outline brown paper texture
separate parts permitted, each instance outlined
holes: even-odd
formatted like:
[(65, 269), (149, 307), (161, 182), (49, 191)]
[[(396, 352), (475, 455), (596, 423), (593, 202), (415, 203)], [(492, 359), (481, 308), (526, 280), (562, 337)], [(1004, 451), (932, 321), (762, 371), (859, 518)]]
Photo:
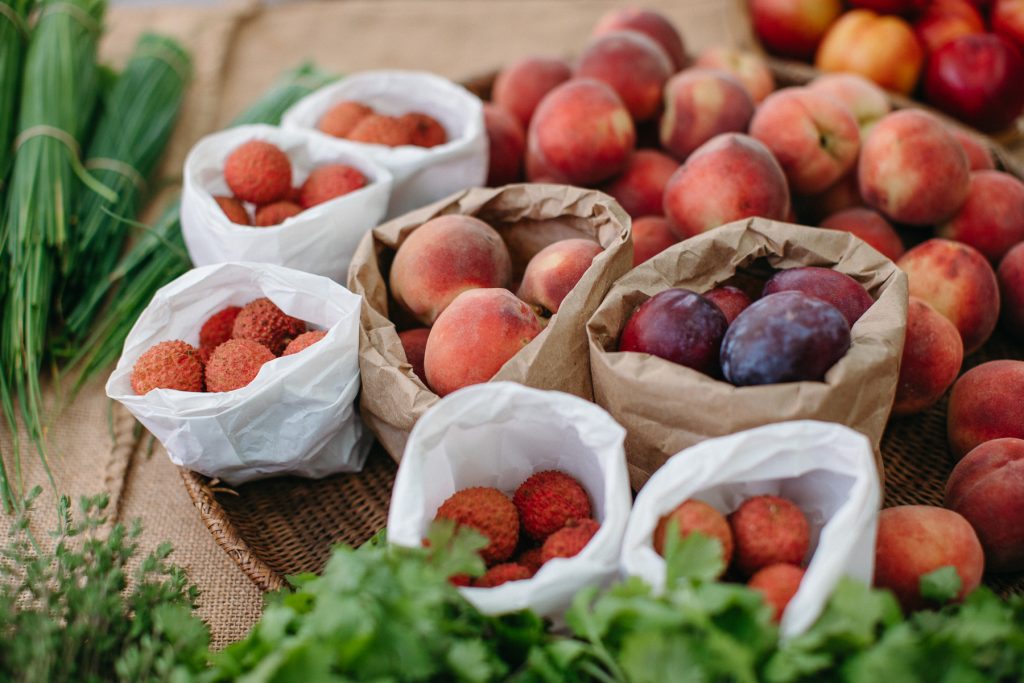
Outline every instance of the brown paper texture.
[[(626, 447), (632, 485), (638, 489), (670, 456), (702, 440), (781, 421), (809, 419), (843, 423), (870, 438), (881, 471), (879, 445), (895, 394), (905, 331), (908, 294), (906, 277), (892, 262), (850, 233), (805, 227), (755, 218), (720, 227), (669, 248), (616, 281), (587, 324), (595, 400), (627, 429)], [(691, 369), (648, 354), (616, 352), (619, 334), (635, 308), (649, 297), (668, 288), (681, 287), (702, 293), (749, 269), (762, 257), (775, 269), (808, 266), (831, 267), (856, 279), (877, 300), (851, 329), (851, 349), (826, 373), (825, 382), (799, 382), (738, 388)]]
[(559, 185), (519, 184), (495, 189), (472, 188), (385, 223), (366, 235), (355, 253), (348, 277), (348, 289), (364, 296), (360, 330), (361, 412), (363, 419), (395, 460), (400, 460), (409, 431), (424, 412), (439, 399), (415, 375), (407, 361), (395, 324), (388, 318), (389, 311), (400, 321), (402, 314), (387, 293), (388, 270), (394, 252), (409, 234), (429, 219), (446, 214), (472, 215), (495, 227), (511, 250), (514, 280), (520, 278), (528, 260), (546, 245), (564, 239), (584, 237), (598, 241), (604, 248), (575, 288), (570, 292), (544, 330), (501, 368), (493, 380), (515, 381), (538, 389), (563, 391), (593, 401), (585, 324), (613, 282), (631, 268), (632, 246), (629, 218), (612, 198), (597, 191)]

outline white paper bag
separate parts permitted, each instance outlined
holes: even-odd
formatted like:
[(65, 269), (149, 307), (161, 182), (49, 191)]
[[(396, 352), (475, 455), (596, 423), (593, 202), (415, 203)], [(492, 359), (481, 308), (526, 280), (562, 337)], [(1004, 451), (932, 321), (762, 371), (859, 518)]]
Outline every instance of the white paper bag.
[(460, 588), (463, 595), (485, 614), (499, 614), (530, 608), (545, 616), (558, 616), (567, 608), (576, 592), (584, 586), (605, 583), (617, 575), (621, 543), (631, 503), (623, 443), (625, 432), (607, 413), (594, 404), (565, 393), (535, 390), (509, 381), (469, 386), (442, 399), (419, 420), (411, 433), (396, 477), (388, 519), (388, 541), (406, 547), (419, 547), (441, 503), (458, 490), (475, 486), (495, 487), (511, 496), (517, 487), (531, 475), (544, 470), (560, 470), (576, 478), (590, 495), (594, 516), (601, 524), (599, 531), (577, 557), (551, 559), (529, 580), (510, 582), (494, 588)]
[[(193, 264), (197, 266), (240, 261), (270, 263), (325, 276), (344, 283), (351, 258), (363, 235), (378, 224), (386, 212), (392, 186), (392, 175), (354, 143), (266, 125), (247, 125), (229, 129), (203, 138), (192, 148), (185, 162), (181, 214), (182, 233)], [(230, 221), (213, 198), (217, 195), (232, 195), (222, 175), (226, 158), (240, 145), (251, 140), (262, 140), (278, 146), (291, 160), (293, 186), (300, 186), (314, 168), (330, 164), (347, 164), (361, 171), (368, 181), (364, 187), (305, 210), (276, 226), (260, 227), (238, 225)]]
[[(127, 337), (121, 358), (106, 385), (107, 396), (124, 404), (164, 445), (173, 463), (235, 485), (261, 477), (289, 474), (313, 478), (361, 469), (373, 440), (354, 410), (360, 384), (357, 353), (360, 298), (330, 279), (270, 264), (230, 263), (192, 269), (158, 291)], [(230, 305), (241, 306), (259, 297), (268, 297), (287, 314), (306, 321), (312, 329), (328, 330), (325, 337), (303, 351), (267, 362), (249, 385), (233, 391), (204, 393), (157, 389), (137, 396), (130, 386), (131, 371), (139, 356), (158, 342), (179, 339), (197, 347), (200, 328), (210, 315)]]
[(870, 442), (863, 435), (841, 425), (815, 421), (792, 421), (765, 426), (702, 442), (673, 456), (651, 477), (636, 498), (623, 544), (622, 564), (624, 573), (641, 577), (660, 591), (665, 587), (665, 562), (652, 546), (653, 533), (660, 518), (688, 499), (696, 498), (729, 515), (748, 498), (759, 495), (776, 495), (790, 500), (800, 507), (810, 522), (812, 555), (799, 589), (783, 613), (780, 627), (783, 637), (797, 636), (813, 625), (842, 575), (870, 584), (873, 578), (874, 552), (880, 496), (878, 477)]
[(315, 92), (299, 101), (284, 114), (281, 124), (286, 128), (310, 130), (329, 140), (338, 139), (318, 132), (317, 124), (326, 111), (341, 101), (352, 100), (370, 106), (379, 114), (394, 116), (412, 112), (424, 113), (438, 120), (448, 133), (448, 143), (431, 148), (412, 146), (390, 147), (376, 144), (356, 143), (373, 159), (388, 169), (395, 178), (387, 217), (391, 218), (431, 203), (463, 189), (484, 185), (488, 175), (489, 145), (483, 120), (482, 104), (478, 97), (453, 82), (431, 73), (414, 71), (381, 70), (364, 72), (346, 77)]

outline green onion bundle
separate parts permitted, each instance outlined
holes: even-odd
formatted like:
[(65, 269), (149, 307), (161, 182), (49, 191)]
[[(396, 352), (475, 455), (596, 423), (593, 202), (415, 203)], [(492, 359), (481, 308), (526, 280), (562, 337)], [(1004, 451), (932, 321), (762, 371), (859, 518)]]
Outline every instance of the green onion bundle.
[(172, 134), (191, 70), (190, 56), (176, 41), (159, 35), (145, 34), (139, 40), (134, 53), (104, 102), (103, 111), (86, 156), (86, 164), (93, 176), (117, 192), (117, 202), (109, 202), (94, 191), (83, 194), (78, 204), (78, 222), (68, 259), (69, 266), (62, 299), (66, 318), (63, 333), (65, 346), (77, 346), (88, 332), (107, 290), (104, 280), (116, 268), (129, 224), (120, 218), (135, 219), (145, 184), (152, 173)]
[(109, 190), (88, 177), (79, 158), (79, 143), (86, 131), (98, 91), (98, 73), (95, 58), (105, 4), (104, 0), (46, 0), (42, 5), (26, 56), (13, 166), (8, 193), (9, 199), (0, 232), (0, 237), (6, 260), (7, 289), (2, 306), (2, 327), (0, 333), (0, 370), (9, 374), (6, 388), (17, 396), (28, 432), (46, 462), (42, 446), (41, 397), (39, 381), (52, 296), (69, 240), (71, 219), (81, 182), (110, 196)]
[(17, 111), (17, 100), (20, 90), (22, 58), (28, 33), (27, 17), (31, 4), (28, 0), (0, 0), (0, 81), (3, 85), (0, 89), (0, 187), (2, 187), (13, 156), (11, 152), (11, 144)]

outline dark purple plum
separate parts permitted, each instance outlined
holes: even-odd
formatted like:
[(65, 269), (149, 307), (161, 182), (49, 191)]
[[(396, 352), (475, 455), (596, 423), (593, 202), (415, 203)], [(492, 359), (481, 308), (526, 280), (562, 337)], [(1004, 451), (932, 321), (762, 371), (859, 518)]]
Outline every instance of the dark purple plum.
[(767, 295), (785, 291), (799, 291), (831, 304), (841, 312), (851, 327), (874, 302), (869, 293), (855, 280), (847, 275), (831, 269), (818, 267), (798, 267), (777, 272), (765, 285), (762, 294)]
[(765, 296), (740, 313), (729, 328), (721, 347), (721, 364), (724, 377), (735, 386), (761, 385), (797, 381), (822, 381), (827, 371), (846, 353), (850, 343), (850, 328), (841, 312), (835, 307), (819, 299), (797, 291), (789, 291)]
[(704, 298), (710, 301), (718, 306), (725, 316), (730, 325), (741, 312), (752, 303), (751, 298), (742, 290), (736, 287), (729, 285), (724, 285), (708, 291), (703, 294)]
[(631, 351), (648, 353), (711, 375), (718, 375), (718, 359), (721, 346), (728, 324), (725, 316), (717, 306), (697, 293), (684, 289), (669, 289), (653, 296), (637, 308), (624, 327), (619, 342), (619, 351)]

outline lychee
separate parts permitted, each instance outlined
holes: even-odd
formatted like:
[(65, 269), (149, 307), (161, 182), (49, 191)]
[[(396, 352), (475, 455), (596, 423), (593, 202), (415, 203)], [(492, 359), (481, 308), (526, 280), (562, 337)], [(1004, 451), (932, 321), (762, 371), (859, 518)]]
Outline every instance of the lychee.
[(359, 121), (346, 137), (350, 140), (370, 144), (377, 144), (394, 147), (412, 144), (412, 128), (407, 121), (402, 121), (397, 117), (386, 116), (377, 114), (372, 114)]
[(448, 582), (454, 586), (461, 587), (468, 587), (472, 585), (473, 578), (467, 574), (455, 574), (448, 577)]
[(280, 354), (292, 340), (307, 330), (305, 322), (287, 315), (268, 298), (259, 298), (245, 305), (239, 313), (234, 323), (232, 336), (236, 339), (248, 339), (262, 344), (276, 355)]
[(810, 541), (809, 523), (800, 508), (787, 499), (775, 496), (764, 495), (749, 498), (728, 517), (735, 542), (736, 566), (744, 575), (749, 576), (766, 566), (781, 563), (800, 565), (809, 551)]
[(519, 512), (523, 529), (534, 539), (541, 540), (575, 520), (585, 519), (591, 517), (591, 507), (588, 495), (581, 485), (571, 476), (559, 471), (549, 470), (536, 473), (531, 476), (519, 486), (512, 498)]
[(226, 159), (224, 169), (224, 179), (236, 198), (259, 205), (271, 203), (287, 197), (291, 190), (291, 164), (286, 154), (273, 144), (259, 140), (251, 140), (237, 147)]
[(367, 184), (367, 178), (356, 168), (343, 164), (333, 164), (319, 167), (313, 170), (300, 188), (300, 203), (303, 208), (308, 208), (347, 194), (363, 187)]
[(444, 144), (448, 141), (447, 133), (443, 126), (433, 117), (422, 113), (410, 112), (399, 117), (399, 122), (409, 126), (409, 144), (429, 148)]
[(346, 137), (360, 120), (374, 113), (373, 109), (361, 103), (352, 101), (342, 101), (329, 108), (320, 119), (317, 125), (319, 130), (329, 135), (342, 138)]
[(264, 346), (254, 341), (245, 339), (231, 339), (215, 348), (205, 368), (206, 389), (211, 392), (224, 392), (239, 389), (249, 384), (257, 375), (264, 363), (274, 360), (274, 355)]
[(484, 574), (473, 582), (473, 587), (484, 588), (490, 588), (498, 586), (511, 581), (525, 580), (531, 578), (532, 574), (529, 569), (517, 563), (504, 563), (493, 566)]
[(653, 541), (655, 551), (664, 556), (666, 530), (670, 522), (674, 520), (678, 526), (680, 537), (684, 538), (697, 531), (708, 537), (718, 539), (722, 545), (724, 566), (729, 566), (733, 553), (733, 537), (728, 523), (723, 515), (706, 503), (695, 499), (685, 501), (660, 519), (654, 532)]
[(519, 536), (519, 523), (517, 511), (511, 500), (499, 490), (488, 487), (473, 487), (458, 491), (448, 498), (438, 509), (435, 518), (452, 520), (459, 526), (467, 526), (484, 535), (490, 542), (480, 553), (485, 562), (489, 565), (500, 563), (510, 558), (516, 547)]
[(517, 562), (531, 571), (531, 576), (537, 572), (544, 563), (542, 555), (542, 549), (539, 547), (535, 547), (521, 553)]
[(202, 325), (199, 335), (200, 348), (208, 348), (212, 350), (232, 337), (233, 324), (242, 307), (234, 306), (228, 306), (210, 316)]
[(763, 594), (766, 602), (773, 610), (773, 619), (778, 623), (787, 605), (798, 590), (806, 570), (791, 564), (781, 563), (767, 566), (761, 569), (753, 575), (748, 583), (749, 588), (757, 590)]
[(541, 549), (542, 564), (556, 558), (568, 558), (576, 556), (590, 541), (600, 528), (600, 524), (595, 520), (589, 518), (573, 522), (552, 534), (545, 541)]
[(251, 219), (244, 205), (237, 199), (233, 197), (223, 196), (213, 196), (214, 199), (227, 218), (233, 223), (241, 225), (251, 225)]
[(302, 207), (294, 202), (287, 200), (282, 200), (259, 207), (256, 212), (255, 216), (254, 225), (261, 227), (266, 227), (276, 225), (283, 223), (286, 219), (296, 215), (302, 212)]
[(139, 357), (133, 368), (130, 380), (132, 388), (136, 394), (143, 395), (154, 389), (160, 388), (196, 392), (203, 392), (203, 367), (195, 348), (181, 340), (159, 342), (151, 347)]
[(321, 330), (314, 330), (303, 333), (299, 335), (289, 343), (283, 352), (281, 357), (292, 355), (304, 350), (322, 339), (326, 336), (326, 332)]

